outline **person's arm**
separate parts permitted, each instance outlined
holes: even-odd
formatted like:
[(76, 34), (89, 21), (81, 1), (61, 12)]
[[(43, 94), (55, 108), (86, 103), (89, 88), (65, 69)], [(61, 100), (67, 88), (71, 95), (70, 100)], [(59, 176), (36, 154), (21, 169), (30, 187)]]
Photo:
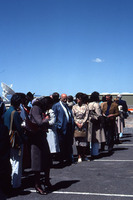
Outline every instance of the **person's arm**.
[(50, 118), (49, 119), (49, 125), (53, 125), (55, 123), (56, 119), (54, 112), (51, 108), (49, 111)]
[(83, 125), (87, 122), (89, 114), (89, 108), (87, 104), (85, 107), (86, 110), (85, 117), (84, 117), (82, 125)]
[(31, 121), (35, 123), (39, 126), (41, 126), (45, 124), (48, 124), (48, 120), (50, 119), (45, 119), (43, 120), (42, 116), (42, 112), (40, 108), (37, 106), (33, 106), (32, 109), (31, 116), (32, 114), (33, 121)]
[(98, 102), (96, 105), (95, 103), (95, 112), (96, 112), (98, 116), (101, 116), (101, 108)]
[(61, 109), (60, 106), (55, 104), (52, 108), (54, 112), (55, 116), (55, 121), (57, 122), (55, 122), (57, 129), (57, 130), (61, 130), (63, 122), (63, 112), (59, 109)]
[(16, 129), (19, 133), (23, 133), (23, 129), (21, 127), (22, 120), (19, 113), (17, 111), (14, 113), (13, 122), (14, 124)]
[(114, 113), (108, 115), (107, 117), (111, 118), (109, 117), (115, 117), (119, 116), (119, 111), (117, 103), (114, 107)]
[(82, 126), (84, 125), (84, 122), (85, 124), (88, 118), (89, 110), (87, 105), (86, 108), (86, 113), (84, 119), (82, 123), (79, 123), (76, 116), (76, 111), (74, 106), (73, 105), (72, 111), (74, 119), (75, 124), (76, 124), (79, 129), (83, 127)]
[(26, 140), (27, 142), (27, 137), (24, 133), (24, 131), (21, 126), (22, 120), (19, 113), (16, 111), (14, 114), (13, 121), (13, 125), (14, 125), (16, 130), (17, 130), (18, 133), (20, 138), (21, 138), (21, 142), (24, 143)]
[(72, 112), (74, 119), (75, 125), (77, 122), (75, 109), (75, 106), (73, 106), (72, 111)]

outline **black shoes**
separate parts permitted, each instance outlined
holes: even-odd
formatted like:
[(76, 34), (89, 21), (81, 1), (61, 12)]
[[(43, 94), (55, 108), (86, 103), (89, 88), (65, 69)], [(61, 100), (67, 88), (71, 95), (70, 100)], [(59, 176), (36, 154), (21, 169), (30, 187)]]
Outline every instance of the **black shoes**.
[(53, 187), (51, 183), (50, 184), (50, 180), (49, 182), (45, 182), (45, 184), (44, 184), (47, 192), (51, 192), (53, 188), (51, 187)]

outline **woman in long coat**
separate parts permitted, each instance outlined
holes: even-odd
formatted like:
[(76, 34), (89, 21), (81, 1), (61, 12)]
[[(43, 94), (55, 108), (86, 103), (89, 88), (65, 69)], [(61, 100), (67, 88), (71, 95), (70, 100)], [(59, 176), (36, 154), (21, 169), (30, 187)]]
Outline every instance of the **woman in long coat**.
[[(91, 151), (91, 155), (92, 157), (94, 156), (98, 156), (99, 154), (99, 143), (104, 143), (106, 141), (105, 138), (104, 130), (101, 125), (101, 121), (99, 120), (100, 119), (98, 118), (102, 116), (101, 111), (101, 109), (99, 103), (99, 93), (97, 92), (93, 92), (90, 97), (90, 103), (88, 104), (89, 110), (89, 114), (88, 131), (88, 142), (90, 142)], [(95, 120), (92, 121), (92, 117), (91, 112), (94, 112), (97, 119), (97, 120), (93, 121)]]
[(77, 104), (73, 106), (72, 110), (74, 118), (75, 126), (75, 133), (76, 131), (80, 132), (85, 131), (85, 136), (79, 135), (81, 136), (76, 137), (76, 136), (74, 133), (76, 145), (78, 156), (78, 162), (82, 162), (82, 160), (87, 160), (86, 154), (87, 152), (87, 121), (89, 112), (87, 104), (84, 104), (84, 94), (82, 93), (77, 93), (76, 96)]
[(47, 186), (50, 187), (51, 185), (49, 180), (50, 168), (50, 162), (51, 164), (50, 157), (50, 152), (48, 144), (46, 137), (46, 133), (49, 123), (48, 124), (49, 118), (44, 118), (44, 113), (45, 115), (46, 110), (50, 109), (50, 108), (52, 104), (52, 99), (49, 97), (43, 97), (42, 99), (35, 101), (30, 111), (30, 120), (35, 124), (38, 126), (38, 131), (32, 133), (31, 140), (31, 167), (35, 174), (35, 187), (36, 191), (40, 194), (46, 194), (46, 190), (45, 190), (41, 187), (40, 176), (40, 171), (45, 172), (45, 185), (43, 186)]

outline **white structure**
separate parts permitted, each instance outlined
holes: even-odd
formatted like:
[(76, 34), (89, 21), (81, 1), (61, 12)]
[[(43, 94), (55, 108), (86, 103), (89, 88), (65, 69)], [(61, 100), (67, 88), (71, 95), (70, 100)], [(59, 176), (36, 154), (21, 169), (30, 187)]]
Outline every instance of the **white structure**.
[(12, 96), (15, 92), (12, 88), (11, 90), (12, 84), (9, 86), (4, 83), (1, 83), (1, 86), (3, 90), (2, 92), (2, 96), (3, 100), (8, 102), (11, 101), (7, 98), (7, 94), (8, 95)]

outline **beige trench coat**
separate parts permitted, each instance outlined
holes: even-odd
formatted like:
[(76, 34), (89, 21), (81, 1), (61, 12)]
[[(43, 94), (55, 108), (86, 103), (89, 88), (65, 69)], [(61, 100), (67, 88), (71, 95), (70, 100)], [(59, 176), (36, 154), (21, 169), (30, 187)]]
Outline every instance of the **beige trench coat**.
[[(105, 142), (106, 141), (105, 136), (104, 130), (101, 124), (100, 123), (96, 124), (92, 124), (90, 120), (90, 116), (89, 118), (88, 123), (88, 142), (97, 143)], [(101, 110), (100, 106), (98, 102), (92, 102), (88, 104), (89, 110), (89, 111), (91, 110), (95, 110), (95, 111), (99, 117), (100, 115), (101, 117)]]

